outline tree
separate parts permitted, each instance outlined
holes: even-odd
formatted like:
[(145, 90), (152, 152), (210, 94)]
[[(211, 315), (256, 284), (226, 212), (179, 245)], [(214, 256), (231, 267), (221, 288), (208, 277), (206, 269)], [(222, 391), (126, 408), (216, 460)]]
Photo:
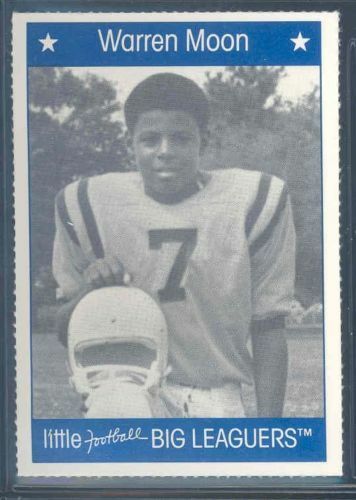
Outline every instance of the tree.
[[(275, 141), (275, 131), (270, 128), (280, 108), (280, 99), (277, 94), (277, 87), (280, 79), (284, 74), (284, 69), (280, 67), (228, 67), (214, 75), (208, 73), (205, 85), (205, 90), (209, 97), (211, 106), (210, 139), (209, 146), (206, 152), (204, 162), (206, 167), (213, 168), (242, 166), (248, 168), (260, 170), (261, 152), (271, 150)], [(254, 146), (257, 141), (261, 141), (261, 145)]]
[(320, 108), (317, 88), (310, 93), (281, 116), (281, 134), (282, 140), (278, 141), (277, 153), (286, 166), (286, 179), (289, 187), (293, 205), (295, 222), (298, 239), (297, 254), (297, 285), (301, 302), (308, 306), (314, 302), (322, 300), (322, 217), (321, 210), (322, 206), (321, 159)]

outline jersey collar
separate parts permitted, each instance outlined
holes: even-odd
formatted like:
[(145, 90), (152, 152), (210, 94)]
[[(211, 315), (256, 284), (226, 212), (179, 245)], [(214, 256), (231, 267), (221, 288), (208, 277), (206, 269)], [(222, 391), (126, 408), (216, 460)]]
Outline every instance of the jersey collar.
[(154, 193), (145, 187), (145, 192), (149, 197), (162, 204), (172, 205), (177, 204), (189, 198), (195, 194), (203, 189), (206, 185), (209, 179), (208, 174), (198, 172), (198, 176), (194, 183), (192, 183), (187, 186), (183, 190), (173, 194), (171, 193), (166, 194), (160, 193)]

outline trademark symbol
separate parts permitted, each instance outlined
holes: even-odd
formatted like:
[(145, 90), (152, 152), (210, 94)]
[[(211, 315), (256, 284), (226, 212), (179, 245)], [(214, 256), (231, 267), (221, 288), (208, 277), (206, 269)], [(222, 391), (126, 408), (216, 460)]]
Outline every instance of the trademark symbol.
[(311, 437), (313, 433), (311, 428), (297, 428), (297, 434), (301, 437)]

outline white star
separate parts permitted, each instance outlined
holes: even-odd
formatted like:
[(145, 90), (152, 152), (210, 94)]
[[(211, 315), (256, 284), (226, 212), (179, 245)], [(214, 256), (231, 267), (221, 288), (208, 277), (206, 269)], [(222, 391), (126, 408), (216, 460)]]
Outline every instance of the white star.
[(53, 45), (59, 40), (57, 39), (52, 39), (48, 32), (46, 38), (37, 40), (43, 45), (42, 48), (42, 52), (47, 50), (48, 49), (53, 52), (54, 52), (54, 48)]
[(295, 45), (294, 47), (294, 51), (301, 49), (305, 51), (307, 50), (305, 44), (310, 41), (310, 38), (303, 38), (303, 37), (300, 31), (298, 35), (298, 36), (299, 37), (290, 39)]

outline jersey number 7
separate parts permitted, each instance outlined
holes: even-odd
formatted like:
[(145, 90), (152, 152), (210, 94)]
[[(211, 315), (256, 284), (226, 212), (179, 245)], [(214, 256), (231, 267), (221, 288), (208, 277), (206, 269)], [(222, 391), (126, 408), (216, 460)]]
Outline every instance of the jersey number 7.
[(164, 243), (181, 242), (181, 245), (169, 274), (164, 288), (158, 290), (158, 295), (161, 302), (166, 302), (181, 301), (185, 299), (186, 295), (185, 289), (180, 286), (190, 258), (197, 244), (197, 229), (193, 228), (186, 229), (178, 228), (174, 229), (165, 229), (149, 230), (149, 249), (160, 249)]

